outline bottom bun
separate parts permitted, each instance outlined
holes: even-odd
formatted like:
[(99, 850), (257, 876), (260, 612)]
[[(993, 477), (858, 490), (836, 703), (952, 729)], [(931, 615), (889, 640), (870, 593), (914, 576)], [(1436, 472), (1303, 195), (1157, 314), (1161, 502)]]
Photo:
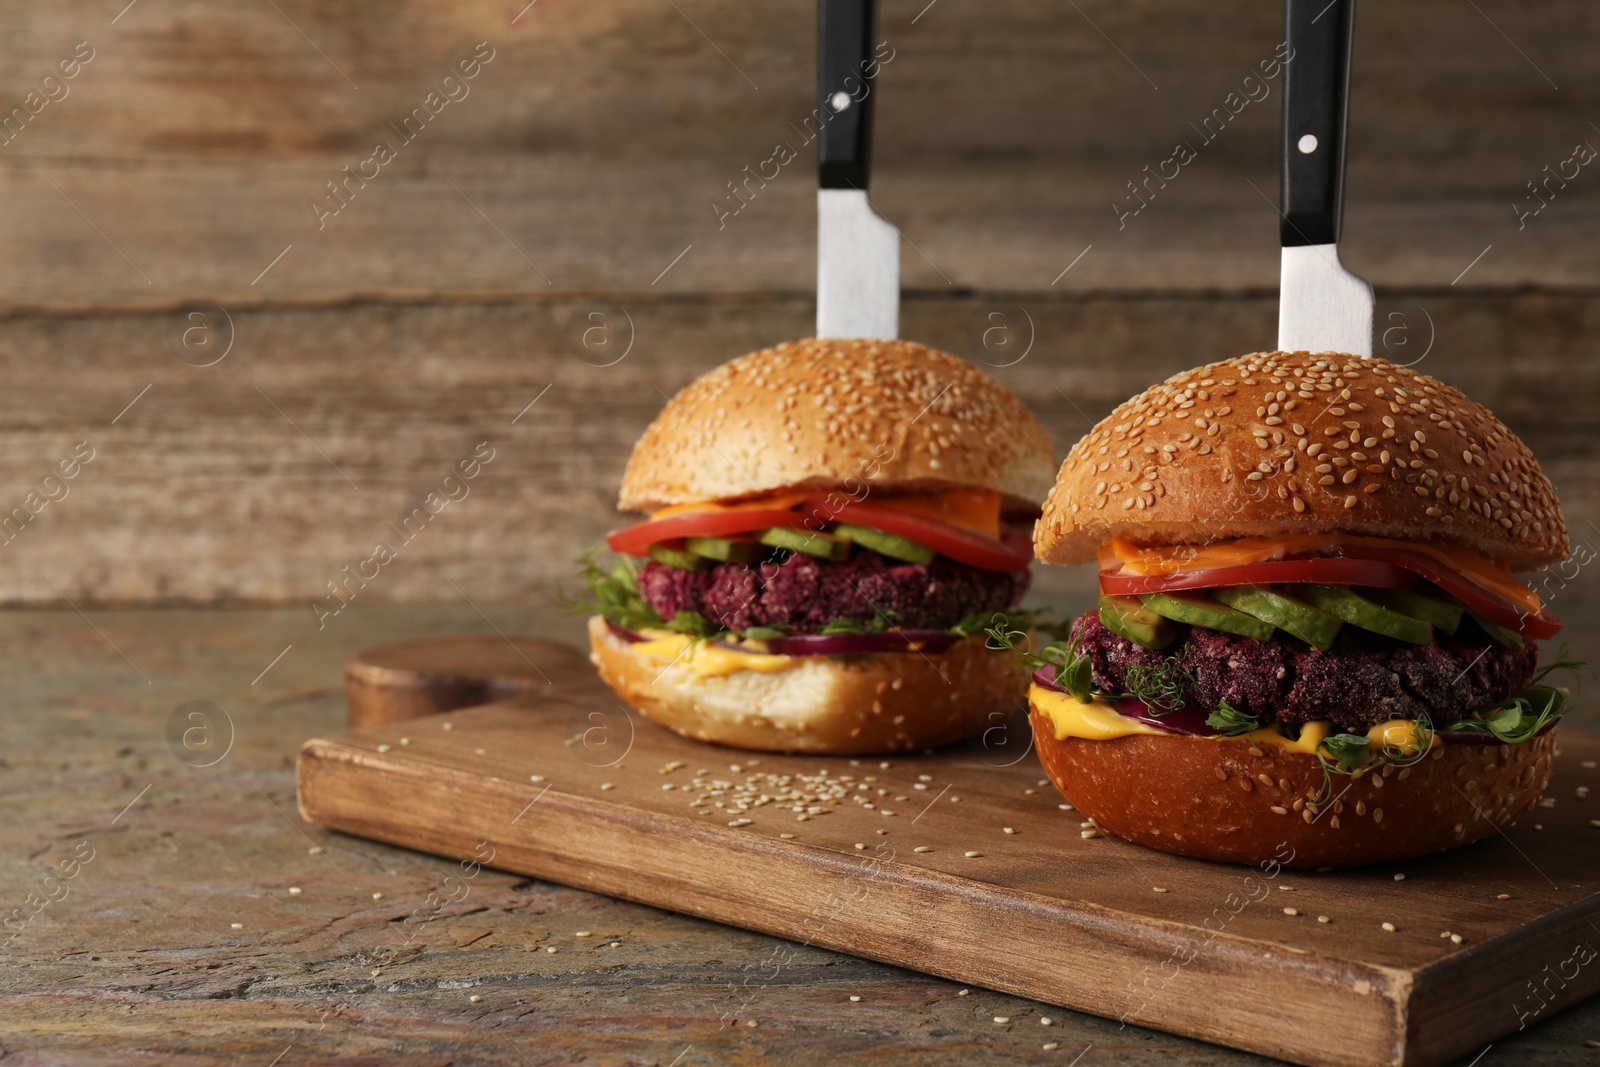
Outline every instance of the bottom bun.
[(1465, 844), (1496, 833), (1537, 802), (1553, 773), (1554, 730), (1523, 744), (1441, 743), (1409, 764), (1384, 763), (1358, 776), (1333, 775), (1330, 797), (1320, 810), (1307, 806), (1324, 786), (1324, 773), (1314, 755), (1254, 747), (1247, 739), (1136, 735), (1109, 740), (1057, 739), (1050, 721), (1035, 708), (1029, 714), (1041, 763), (1063, 796), (1098, 827), (1138, 844), (1189, 857), (1248, 864), (1272, 861), (1288, 867), (1346, 867), (1404, 859)]
[(646, 716), (689, 738), (745, 749), (776, 752), (857, 755), (901, 752), (945, 745), (972, 736), (1008, 718), (1025, 700), (1029, 678), (1011, 653), (987, 650), (981, 637), (959, 642), (940, 654), (894, 653), (869, 655), (847, 660), (824, 656), (802, 657), (794, 667), (776, 671), (742, 670), (719, 676), (699, 677), (683, 666), (640, 654), (613, 632), (602, 617), (589, 619), (591, 658), (604, 682)]

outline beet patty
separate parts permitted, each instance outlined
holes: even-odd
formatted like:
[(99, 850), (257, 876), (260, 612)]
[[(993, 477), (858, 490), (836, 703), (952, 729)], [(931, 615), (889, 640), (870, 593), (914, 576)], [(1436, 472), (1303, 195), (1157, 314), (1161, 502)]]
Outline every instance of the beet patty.
[(741, 631), (756, 625), (784, 625), (791, 634), (817, 633), (827, 623), (841, 619), (871, 620), (881, 615), (898, 616), (898, 625), (908, 628), (946, 628), (975, 613), (1010, 610), (1018, 605), (1029, 584), (1029, 571), (1006, 573), (979, 570), (937, 556), (928, 566), (889, 560), (871, 551), (859, 551), (849, 561), (835, 563), (796, 553), (783, 560), (751, 564), (725, 563), (700, 571), (686, 571), (651, 561), (638, 575), (641, 594), (663, 618), (670, 619), (679, 611), (696, 611), (726, 629)]
[(1414, 719), (1426, 714), (1438, 725), (1500, 702), (1530, 683), (1537, 667), (1537, 650), (1532, 641), (1519, 651), (1468, 636), (1469, 624), (1455, 638), (1440, 634), (1435, 644), (1414, 645), (1383, 638), (1350, 626), (1342, 627), (1332, 647), (1325, 652), (1279, 632), (1266, 642), (1192, 626), (1183, 637), (1162, 652), (1143, 648), (1109, 631), (1092, 610), (1072, 624), (1080, 652), (1091, 660), (1095, 685), (1108, 691), (1125, 692), (1127, 671), (1132, 664), (1154, 666), (1175, 657), (1190, 680), (1190, 704), (1210, 712), (1223, 702), (1264, 722), (1300, 723), (1324, 719), (1363, 732), (1377, 723), (1396, 718)]

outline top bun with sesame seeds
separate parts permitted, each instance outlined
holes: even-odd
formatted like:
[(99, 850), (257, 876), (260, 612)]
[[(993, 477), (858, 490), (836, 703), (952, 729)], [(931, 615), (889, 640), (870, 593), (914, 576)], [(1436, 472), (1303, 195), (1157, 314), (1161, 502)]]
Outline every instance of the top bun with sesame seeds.
[(785, 489), (833, 489), (860, 482), (890, 492), (934, 492), (967, 487), (999, 492), (1008, 515), (1035, 514), (1050, 488), (1055, 455), (1041, 425), (1017, 396), (969, 362), (917, 343), (895, 340), (809, 339), (768, 348), (733, 360), (692, 381), (673, 398), (637, 442), (622, 478), (619, 510), (649, 511), (672, 505), (746, 498)]
[(1035, 554), (1047, 563), (1074, 564), (1093, 560), (1098, 547), (1116, 536), (1146, 547), (1309, 532), (1333, 532), (1455, 544), (1486, 557), (1506, 559), (1513, 570), (1528, 570), (1560, 561), (1570, 551), (1566, 527), (1552, 486), (1527, 446), (1487, 409), (1433, 378), (1380, 358), (1298, 351), (1250, 354), (1184, 371), (1126, 401), (1081, 439), (1063, 462), (1035, 530)]

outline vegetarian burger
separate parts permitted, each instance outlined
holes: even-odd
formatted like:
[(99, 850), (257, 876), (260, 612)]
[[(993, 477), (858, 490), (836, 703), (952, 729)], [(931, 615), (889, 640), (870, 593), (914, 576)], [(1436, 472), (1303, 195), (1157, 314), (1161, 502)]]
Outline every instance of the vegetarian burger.
[(985, 628), (1010, 618), (1028, 586), (1032, 553), (1025, 531), (1049, 487), (1054, 458), (1043, 429), (1016, 396), (963, 359), (902, 341), (806, 340), (752, 353), (705, 374), (677, 394), (636, 444), (623, 476), (618, 509), (650, 513), (648, 519), (606, 538), (618, 561), (609, 571), (589, 563), (591, 655), (604, 681), (640, 712), (688, 737), (749, 749), (853, 754), (901, 751), (950, 743), (984, 729), (1023, 703), (1027, 680), (1010, 655), (985, 647)]
[(1123, 404), (1071, 449), (1035, 529), (1035, 553), (1047, 563), (1099, 563), (1100, 604), (1075, 620), (1063, 641), (1038, 651), (1029, 701), (1040, 760), (1065, 797), (1098, 827), (1152, 848), (1195, 857), (1254, 864), (1290, 846), (1297, 866), (1345, 866), (1410, 857), (1489, 836), (1535, 804), (1552, 775), (1553, 732), (1566, 692), (1543, 684), (1538, 659), (1536, 640), (1551, 638), (1562, 625), (1512, 573), (1558, 562), (1569, 551), (1565, 525), (1551, 485), (1527, 447), (1486, 409), (1427, 375), (1385, 361), (1331, 353), (1252, 354), (1180, 373)]

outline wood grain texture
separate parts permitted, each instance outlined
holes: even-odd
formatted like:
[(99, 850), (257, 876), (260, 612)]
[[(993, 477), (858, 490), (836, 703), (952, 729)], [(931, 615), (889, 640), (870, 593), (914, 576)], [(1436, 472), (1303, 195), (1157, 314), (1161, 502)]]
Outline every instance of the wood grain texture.
[[(811, 112), (814, 7), (803, 0), (753, 7), (717, 0), (674, 6), (634, 0), (595, 6), (474, 1), (442, 7), (407, 0), (374, 19), (362, 3), (250, 5), (139, 4), (112, 24), (99, 3), (73, 0), (46, 8), (9, 4), (0, 101), (19, 102), (82, 39), (96, 57), (0, 151), (1, 307), (161, 307), (183, 298), (317, 302), (363, 294), (461, 295), (551, 289), (643, 290), (689, 244), (695, 249), (658, 284), (669, 291), (809, 289), (813, 262), (813, 154), (795, 130)], [(1161, 5), (939, 4), (887, 3), (880, 28), (895, 57), (882, 69), (873, 198), (914, 244), (903, 257), (909, 285), (1044, 290), (1086, 245), (1095, 250), (1059, 283), (1065, 289), (1235, 289), (1275, 285), (1278, 80), (1245, 83), (1281, 40), (1280, 11), (1272, 5)], [(1491, 243), (1470, 277), (1481, 285), (1594, 286), (1600, 184), (1587, 173), (1541, 194), (1552, 202), (1520, 229), (1514, 208), (1593, 131), (1600, 79), (1584, 48), (1600, 27), (1593, 7), (1571, 0), (1526, 11), (1429, 2), (1363, 8), (1355, 52), (1346, 238), (1350, 263), (1380, 286), (1446, 286)], [(393, 130), (482, 41), (496, 57), (407, 144)], [(322, 229), (310, 205), (382, 140), (397, 153)], [(1160, 171), (1181, 141), (1198, 156), (1143, 193), (1150, 205), (1123, 225), (1112, 204), (1139, 205), (1128, 186)], [(739, 215), (727, 184), (746, 181), (787, 140), (800, 156), (753, 179)], [(256, 276), (290, 244), (295, 247), (259, 283)]]
[[(678, 387), (728, 358), (809, 331), (813, 305), (802, 296), (412, 306), (365, 304), (335, 309), (234, 313), (234, 351), (213, 367), (186, 366), (164, 347), (173, 316), (89, 319), (19, 316), (0, 331), (0, 373), (8, 385), (0, 411), (0, 515), (9, 514), (79, 442), (89, 442), (97, 457), (1, 551), (0, 601), (54, 604), (150, 601), (291, 602), (307, 613), (378, 600), (545, 601), (550, 585), (573, 574), (572, 558), (625, 520), (614, 511), (618, 480), (633, 442)], [(1059, 456), (1119, 402), (1172, 372), (1271, 344), (1276, 299), (1166, 295), (1036, 298), (1023, 293), (908, 300), (905, 333), (975, 361), (1020, 394), (1045, 424)], [(1391, 348), (1486, 402), (1528, 442), (1554, 481), (1578, 542), (1600, 518), (1600, 482), (1589, 412), (1599, 395), (1600, 300), (1578, 295), (1450, 293), (1382, 303), (1380, 312), (1402, 315)], [(494, 451), (459, 503), (451, 503), (408, 540), (400, 526), (484, 442)], [(398, 553), (370, 582), (348, 584), (381, 539)], [(1040, 594), (1059, 595), (1072, 577), (1058, 568), (1040, 568)]]
[[(306, 743), (298, 772), (301, 813), (311, 822), (455, 858), (486, 841), (500, 867), (1054, 1003), (1304, 1063), (1441, 1065), (1514, 1031), (1546, 999), (1554, 1010), (1600, 992), (1600, 976), (1568, 958), (1589, 943), (1600, 906), (1592, 828), (1575, 805), (1540, 813), (1541, 827), (1434, 857), (1331, 875), (1200, 863), (1136, 848), (1107, 837), (1084, 841), (1031, 759), (1000, 767), (1015, 754), (993, 744), (883, 760), (759, 755), (698, 746), (619, 708), (609, 692), (595, 681), (539, 701), (456, 711), (440, 719)], [(1569, 739), (1552, 795), (1566, 795), (1598, 774), (1575, 766), (1600, 754), (1600, 745), (1581, 733)], [(1506, 975), (1537, 974), (1549, 962), (1561, 976), (1539, 1000), (1507, 984)], [(792, 783), (813, 799), (731, 808), (734, 796), (779, 793)], [(1184, 921), (1187, 911), (1214, 907), (1206, 923)], [(1486, 879), (1511, 897), (1498, 902)]]
[[(0, 955), (0, 1046), (18, 1063), (210, 1063), (231, 1059), (266, 1064), (293, 1044), (279, 1064), (469, 1063), (513, 1067), (574, 1062), (697, 1065), (762, 1061), (811, 1067), (862, 1060), (899, 1067), (936, 1063), (1065, 1065), (1092, 1043), (1078, 1067), (1111, 1063), (1265, 1067), (1267, 1058), (1061, 1009), (974, 985), (967, 996), (946, 980), (487, 868), (468, 882), (469, 895), (432, 912), (428, 900), (461, 895), (458, 862), (326, 831), (295, 815), (293, 754), (302, 740), (343, 731), (342, 667), (362, 647), (494, 629), (460, 599), (426, 606), (353, 605), (337, 626), (317, 633), (301, 609), (250, 610), (38, 611), (0, 611), (0, 815), (0, 912), (7, 916), (81, 840), (98, 850), (65, 899), (47, 906)], [(1580, 1067), (1594, 1056), (1582, 1043), (1600, 1034), (1600, 1002), (1589, 1000), (1496, 1044), (1484, 1061)], [(185, 765), (167, 745), (166, 726), (179, 703), (208, 699), (226, 711), (236, 731), (232, 751), (210, 769)], [(574, 621), (524, 607), (483, 606), (504, 633), (578, 640)], [(1439, 891), (1415, 873), (1401, 888), (1433, 895)], [(1208, 908), (1185, 908), (1178, 917), (1198, 923)], [(1594, 712), (1586, 700), (1578, 718), (1594, 727)]]

